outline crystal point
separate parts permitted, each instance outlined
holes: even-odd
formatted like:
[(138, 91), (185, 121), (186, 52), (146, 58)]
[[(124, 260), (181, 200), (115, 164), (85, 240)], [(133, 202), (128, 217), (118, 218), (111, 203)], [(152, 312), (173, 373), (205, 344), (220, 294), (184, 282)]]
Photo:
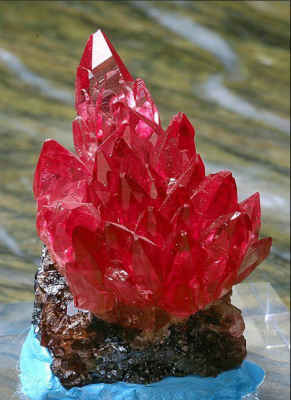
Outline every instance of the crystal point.
[(204, 163), (195, 148), (195, 130), (183, 112), (174, 117), (167, 130), (162, 129), (158, 110), (144, 82), (133, 79), (105, 34), (99, 31), (89, 38), (77, 72), (76, 89), (76, 107), (78, 116), (72, 125), (77, 156), (68, 151), (54, 141), (47, 141), (43, 148), (35, 176), (34, 190), (38, 206), (37, 226), (39, 235), (47, 247), (60, 272), (66, 277), (77, 307), (87, 310), (106, 321), (148, 331), (156, 330), (160, 315), (165, 325), (190, 316), (222, 298), (234, 285), (243, 281), (270, 253), (271, 239), (259, 240), (261, 221), (260, 196), (256, 194), (239, 204), (236, 181), (229, 170), (206, 176)]
[[(121, 79), (125, 82), (134, 82), (134, 80), (109, 40), (101, 30), (98, 30), (97, 32), (91, 35), (88, 41), (78, 68), (77, 79), (76, 85), (78, 90), (89, 92), (90, 86), (89, 84), (91, 79), (98, 80), (98, 85), (106, 84), (106, 75), (113, 76), (117, 73), (119, 74)], [(82, 80), (82, 70), (88, 72), (88, 80)]]

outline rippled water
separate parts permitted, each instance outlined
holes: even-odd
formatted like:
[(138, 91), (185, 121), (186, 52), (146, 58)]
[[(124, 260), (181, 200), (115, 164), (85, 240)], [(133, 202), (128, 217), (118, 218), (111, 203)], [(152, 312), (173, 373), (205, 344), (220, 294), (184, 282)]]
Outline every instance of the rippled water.
[(4, 49), (0, 49), (0, 61), (12, 72), (20, 79), (24, 82), (40, 90), (43, 94), (52, 98), (69, 104), (73, 106), (74, 104), (74, 97), (68, 92), (50, 84), (50, 82), (43, 78), (44, 77), (39, 76), (31, 71), (21, 62), (17, 56), (10, 52)]
[(58, 140), (65, 146), (72, 148), (71, 122), (75, 115), (73, 94), (76, 67), (87, 37), (101, 27), (112, 40), (134, 76), (145, 79), (160, 109), (163, 121), (169, 121), (173, 114), (181, 110), (185, 111), (196, 127), (198, 148), (206, 163), (209, 173), (224, 169), (232, 170), (237, 180), (242, 200), (256, 191), (261, 191), (264, 216), (263, 236), (273, 235), (275, 241), (272, 257), (253, 275), (252, 279), (270, 281), (289, 304), (290, 220), (290, 157), (288, 149), (290, 143), (289, 94), (289, 53), (288, 44), (290, 21), (286, 12), (286, 3), (281, 5), (274, 2), (192, 2), (188, 1), (158, 2), (119, 2), (61, 1), (54, 2), (25, 2), (0, 2), (0, 246), (0, 301), (28, 300), (33, 298), (33, 277), (41, 248), (35, 232), (35, 205), (32, 193), (33, 174), (42, 143), (48, 137)]
[(155, 8), (145, 1), (136, 1), (135, 4), (147, 12), (150, 17), (154, 18), (157, 22), (179, 35), (181, 35), (189, 40), (196, 45), (197, 45), (208, 51), (216, 57), (226, 69), (231, 76), (236, 76), (241, 74), (241, 67), (239, 58), (235, 52), (229, 44), (220, 34), (209, 29), (184, 16), (179, 16), (177, 13), (169, 12)]
[(15, 255), (19, 257), (23, 257), (24, 254), (19, 247), (17, 243), (7, 232), (4, 228), (0, 226), (0, 242), (5, 246)]
[[(141, 1), (137, 1), (136, 4), (147, 12), (153, 18), (161, 24), (175, 33), (184, 37), (212, 54), (219, 60), (226, 70), (225, 78), (243, 81), (244, 77), (241, 66), (241, 62), (239, 57), (226, 40), (219, 34), (207, 28), (184, 16), (180, 16), (175, 13), (171, 13), (151, 7), (148, 2)], [(197, 88), (197, 94), (209, 101), (217, 103), (220, 106), (248, 118), (258, 120), (283, 131), (290, 134), (290, 120), (279, 116), (267, 110), (260, 110), (249, 101), (235, 94), (225, 85), (224, 76), (220, 75), (214, 75), (207, 79), (206, 83)]]
[(203, 98), (217, 104), (222, 107), (247, 118), (253, 119), (278, 129), (290, 135), (290, 120), (279, 116), (269, 111), (259, 109), (250, 102), (233, 93), (230, 89), (228, 89), (224, 82), (224, 77), (220, 75), (213, 75), (201, 87), (197, 88), (197, 94)]

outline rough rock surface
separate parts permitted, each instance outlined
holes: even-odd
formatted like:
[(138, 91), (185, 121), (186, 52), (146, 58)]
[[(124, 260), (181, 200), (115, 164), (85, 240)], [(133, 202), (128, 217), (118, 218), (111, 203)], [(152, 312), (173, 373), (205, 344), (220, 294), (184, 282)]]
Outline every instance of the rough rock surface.
[(216, 376), (222, 372), (239, 366), (246, 357), (246, 343), (243, 336), (244, 324), (240, 311), (231, 304), (231, 294), (184, 321), (150, 334), (136, 330), (128, 329), (102, 321), (90, 313), (79, 310), (74, 307), (73, 297), (66, 283), (65, 278), (58, 273), (46, 249), (44, 249), (41, 264), (37, 273), (35, 283), (36, 296), (33, 322), (42, 345), (49, 349), (53, 357), (52, 370), (66, 388), (97, 383), (112, 383), (123, 381), (130, 383), (148, 384), (170, 376), (182, 377), (191, 374), (198, 374), (204, 376)]

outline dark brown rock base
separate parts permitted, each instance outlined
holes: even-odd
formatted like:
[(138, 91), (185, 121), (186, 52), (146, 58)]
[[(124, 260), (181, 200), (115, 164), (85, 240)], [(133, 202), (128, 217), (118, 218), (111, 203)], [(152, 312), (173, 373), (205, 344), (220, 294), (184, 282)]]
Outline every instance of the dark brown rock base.
[(39, 339), (44, 347), (48, 348), (53, 358), (52, 370), (66, 388), (97, 383), (115, 383), (120, 381), (141, 384), (150, 384), (170, 376), (181, 377), (193, 374), (204, 376), (214, 376), (241, 365), (246, 356), (246, 342), (243, 336), (244, 324), (240, 311), (231, 304), (231, 292), (219, 301), (191, 317), (187, 321), (167, 327), (153, 335), (148, 335), (138, 330), (126, 329), (116, 325), (107, 323), (99, 319), (92, 314), (75, 308), (72, 295), (63, 276), (58, 273), (45, 248), (42, 257), (41, 264), (36, 275), (35, 286), (36, 296), (33, 323)]

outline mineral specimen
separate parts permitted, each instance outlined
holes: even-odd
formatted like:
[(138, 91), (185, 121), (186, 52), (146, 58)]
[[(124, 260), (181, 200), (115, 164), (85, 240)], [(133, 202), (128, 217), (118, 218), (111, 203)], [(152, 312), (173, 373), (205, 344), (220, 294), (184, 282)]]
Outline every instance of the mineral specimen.
[(240, 365), (246, 356), (243, 319), (240, 312), (230, 302), (232, 287), (241, 282), (268, 256), (272, 242), (271, 238), (260, 240), (261, 214), (259, 193), (239, 204), (236, 183), (231, 173), (226, 171), (206, 176), (203, 161), (196, 151), (194, 129), (184, 114), (175, 115), (167, 131), (162, 128), (158, 111), (143, 81), (133, 79), (106, 36), (100, 31), (90, 37), (77, 72), (76, 89), (76, 107), (78, 116), (73, 125), (76, 156), (51, 139), (45, 142), (35, 174), (34, 191), (38, 206), (37, 227), (39, 235), (46, 246), (36, 280), (36, 299), (33, 323), (42, 345), (48, 348), (53, 357), (53, 371), (67, 388), (105, 382), (151, 383), (169, 376), (185, 376), (191, 374), (213, 376)]
[(232, 174), (227, 170), (207, 177), (201, 157), (197, 154), (194, 141), (195, 131), (186, 116), (182, 113), (174, 117), (168, 129), (163, 131), (157, 109), (142, 79), (134, 81), (106, 36), (99, 31), (90, 37), (77, 72), (76, 89), (76, 107), (78, 116), (73, 125), (76, 156), (51, 139), (43, 147), (35, 176), (34, 192), (38, 205), (37, 229), (59, 271), (66, 279), (78, 308), (89, 311), (106, 322), (116, 323), (124, 327), (149, 331), (158, 331), (169, 324), (179, 322), (216, 302), (232, 290), (232, 286), (241, 282), (270, 254), (271, 238), (259, 240), (261, 220), (260, 201), (258, 193), (242, 203), (238, 202), (237, 187)]

